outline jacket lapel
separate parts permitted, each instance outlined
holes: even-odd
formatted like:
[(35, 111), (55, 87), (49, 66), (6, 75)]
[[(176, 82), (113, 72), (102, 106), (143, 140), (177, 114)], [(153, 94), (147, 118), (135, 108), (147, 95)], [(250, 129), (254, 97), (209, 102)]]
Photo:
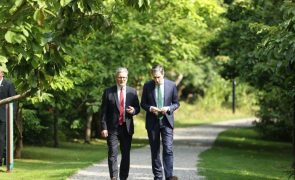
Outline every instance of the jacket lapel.
[(155, 106), (157, 106), (156, 95), (156, 86), (154, 80), (152, 83), (152, 88), (151, 86), (152, 90), (152, 95)]
[(117, 90), (117, 86), (114, 86), (113, 93), (114, 98), (116, 103), (116, 105), (119, 111), (119, 103)]
[(5, 88), (7, 88), (6, 85), (7, 87), (6, 83), (7, 84), (5, 79), (3, 79), (1, 84), (0, 87), (0, 100), (4, 97), (5, 97), (4, 91), (5, 92), (6, 92)]
[(166, 106), (167, 105), (166, 101), (167, 103), (167, 99), (166, 99), (168, 92), (168, 87), (166, 79), (164, 79), (164, 99), (163, 106)]

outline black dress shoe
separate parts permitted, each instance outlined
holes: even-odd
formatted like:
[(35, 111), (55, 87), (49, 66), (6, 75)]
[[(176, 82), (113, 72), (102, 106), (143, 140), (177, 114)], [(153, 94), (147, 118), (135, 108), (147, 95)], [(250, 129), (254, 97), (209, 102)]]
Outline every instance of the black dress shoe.
[(177, 176), (174, 176), (166, 178), (166, 180), (178, 180), (178, 177)]

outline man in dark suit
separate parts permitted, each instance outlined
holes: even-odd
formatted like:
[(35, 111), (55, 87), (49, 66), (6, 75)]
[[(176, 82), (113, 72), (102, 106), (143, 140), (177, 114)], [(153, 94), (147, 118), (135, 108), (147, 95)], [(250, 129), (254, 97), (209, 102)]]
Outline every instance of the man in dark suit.
[(169, 180), (177, 179), (177, 177), (173, 175), (173, 138), (174, 118), (173, 113), (179, 106), (177, 91), (175, 83), (167, 79), (164, 79), (164, 70), (162, 66), (157, 65), (152, 68), (151, 73), (153, 80), (149, 81), (144, 84), (141, 102), (141, 106), (146, 112), (146, 127), (148, 135), (151, 152), (152, 164), (152, 168), (155, 180), (162, 180), (163, 176), (162, 167), (162, 163), (160, 157), (160, 135), (162, 139), (163, 153), (163, 164), (165, 176), (166, 179)]
[(132, 137), (134, 130), (133, 116), (140, 112), (139, 99), (138, 101), (137, 91), (133, 88), (126, 86), (128, 77), (128, 70), (125, 68), (118, 68), (116, 72), (116, 85), (106, 89), (104, 92), (102, 99), (102, 116), (101, 125), (102, 129), (101, 133), (102, 137), (107, 138), (108, 150), (108, 161), (109, 171), (111, 179), (118, 179), (118, 166), (117, 162), (118, 148), (118, 144), (120, 141), (120, 148), (122, 157), (121, 159), (119, 176), (121, 180), (126, 180), (128, 176), (129, 172), (130, 162), (130, 153)]
[[(4, 164), (5, 162), (5, 148), (6, 142), (5, 144), (6, 134), (6, 106), (4, 105), (0, 105), (0, 166), (2, 166), (3, 162), (3, 157), (4, 159)], [(13, 84), (9, 81), (5, 79), (4, 78), (4, 72), (0, 66), (0, 100), (10, 97), (15, 95), (15, 90)]]

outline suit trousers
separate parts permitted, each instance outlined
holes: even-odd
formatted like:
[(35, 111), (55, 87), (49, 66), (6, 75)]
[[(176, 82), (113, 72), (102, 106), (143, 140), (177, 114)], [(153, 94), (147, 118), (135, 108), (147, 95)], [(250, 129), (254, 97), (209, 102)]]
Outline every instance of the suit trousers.
[(165, 118), (161, 120), (163, 122), (160, 126), (160, 123), (157, 123), (153, 129), (148, 131), (149, 142), (151, 151), (152, 161), (152, 168), (154, 176), (154, 180), (162, 180), (163, 178), (162, 165), (160, 155), (160, 135), (162, 139), (163, 155), (162, 153), (163, 164), (165, 176), (166, 178), (174, 176), (173, 175), (173, 130), (168, 123), (166, 118)]
[(5, 153), (6, 145), (6, 124), (5, 122), (1, 122), (0, 120), (0, 165), (2, 165), (2, 159), (5, 158), (6, 154), (5, 156), (6, 152)]
[(132, 135), (129, 134), (127, 130), (126, 123), (123, 123), (123, 125), (119, 126), (117, 130), (117, 132), (111, 133), (110, 132), (107, 138), (108, 150), (108, 163), (110, 176), (111, 178), (116, 177), (118, 180), (118, 165), (117, 161), (118, 151), (118, 144), (120, 144), (121, 157), (120, 168), (119, 176), (121, 180), (125, 180), (128, 178), (130, 165), (130, 151), (131, 147)]

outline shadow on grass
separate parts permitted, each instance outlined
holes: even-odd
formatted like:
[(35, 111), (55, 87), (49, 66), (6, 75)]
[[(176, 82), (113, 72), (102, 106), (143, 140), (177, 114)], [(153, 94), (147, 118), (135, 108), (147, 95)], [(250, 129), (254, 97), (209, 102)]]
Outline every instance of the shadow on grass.
[(291, 153), (292, 148), (290, 144), (283, 142), (265, 141), (255, 132), (253, 128), (233, 128), (220, 134), (213, 147), (207, 151), (203, 152), (200, 156), (201, 160), (199, 163), (200, 174), (205, 175), (207, 179), (216, 179), (220, 180), (237, 179), (245, 179), (250, 180), (255, 179), (288, 179), (290, 173), (287, 172), (291, 165)]
[[(264, 174), (256, 174), (252, 172), (246, 170), (242, 170), (226, 169), (221, 168), (219, 169), (206, 169), (206, 174), (208, 174), (206, 177), (207, 179), (212, 180), (226, 179), (227, 180), (260, 180), (265, 179), (272, 180), (270, 179), (277, 180), (278, 180), (278, 177), (269, 176)], [(223, 178), (218, 178), (221, 177)]]
[(264, 140), (252, 129), (254, 128), (243, 128), (243, 130), (240, 128), (232, 128), (231, 130), (221, 133), (219, 138), (215, 141), (214, 145), (217, 147), (225, 147), (235, 149), (250, 150), (254, 150), (270, 152), (281, 152), (290, 153), (291, 147), (291, 141), (289, 144), (285, 142), (272, 141), (268, 140)]

